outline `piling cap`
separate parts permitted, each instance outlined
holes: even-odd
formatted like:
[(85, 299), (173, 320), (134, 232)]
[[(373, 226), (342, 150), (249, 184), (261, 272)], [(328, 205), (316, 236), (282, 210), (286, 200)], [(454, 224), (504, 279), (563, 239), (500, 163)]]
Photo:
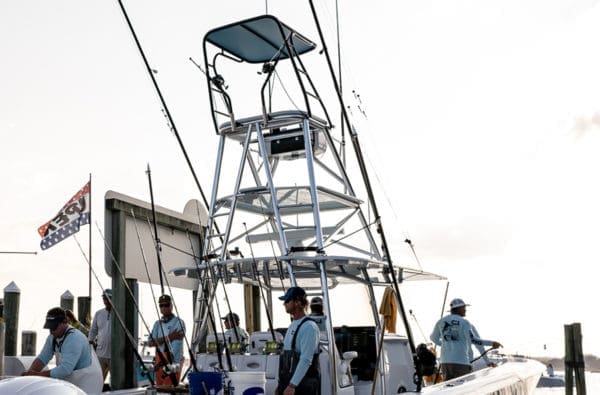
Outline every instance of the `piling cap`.
[(20, 289), (13, 280), (4, 288), (4, 293), (20, 293)]
[(49, 310), (47, 314), (44, 326), (45, 329), (55, 330), (61, 322), (66, 321), (66, 315), (63, 309), (59, 307), (56, 307)]

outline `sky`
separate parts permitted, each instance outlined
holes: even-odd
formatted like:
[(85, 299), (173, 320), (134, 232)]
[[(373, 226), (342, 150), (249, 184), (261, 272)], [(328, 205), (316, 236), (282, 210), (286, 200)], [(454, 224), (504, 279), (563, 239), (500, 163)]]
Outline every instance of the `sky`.
[[(600, 5), (590, 0), (368, 1), (344, 0), (339, 6), (344, 88), (371, 171), (395, 263), (438, 273), (449, 278), (448, 300), (460, 296), (470, 304), (467, 314), (483, 337), (500, 341), (507, 352), (547, 356), (563, 355), (563, 324), (581, 322), (584, 352), (600, 355), (600, 319), (593, 306), (600, 254), (596, 241), (600, 222), (600, 192), (595, 171), (599, 166), (600, 130), (600, 53), (596, 50), (600, 29)], [(103, 272), (103, 242), (95, 224), (104, 229), (102, 208), (105, 191), (112, 190), (149, 201), (146, 166), (150, 164), (156, 203), (180, 212), (188, 200), (200, 197), (116, 1), (29, 0), (0, 2), (0, 182), (0, 251), (38, 251), (37, 255), (0, 254), (0, 287), (13, 282), (21, 289), (19, 330), (37, 330), (39, 349), (47, 332), (42, 329), (45, 311), (57, 303), (66, 289), (77, 297), (88, 293), (87, 266), (75, 241), (70, 239), (42, 252), (37, 228), (51, 218), (92, 175), (93, 266), (104, 288), (111, 282)], [(208, 110), (205, 78), (189, 59), (202, 60), (202, 38), (208, 29), (265, 12), (265, 1), (221, 2), (128, 0), (125, 5), (205, 192), (211, 188), (217, 142)], [(424, 341), (442, 311), (445, 282), (406, 286), (406, 302), (417, 341)], [(268, 1), (268, 11), (317, 41), (307, 2)], [(333, 41), (335, 2), (315, 0), (328, 38)], [(100, 284), (92, 283), (93, 310), (101, 308)], [(76, 236), (87, 249), (87, 227)], [(413, 241), (418, 262), (404, 241), (407, 237)]]

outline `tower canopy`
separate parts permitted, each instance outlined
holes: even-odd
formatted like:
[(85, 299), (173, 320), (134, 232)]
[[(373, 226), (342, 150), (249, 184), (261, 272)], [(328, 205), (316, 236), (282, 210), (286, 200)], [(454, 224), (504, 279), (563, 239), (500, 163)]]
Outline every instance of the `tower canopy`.
[[(226, 25), (209, 31), (205, 36), (205, 40), (244, 61), (251, 63), (261, 63), (290, 58), (290, 49), (298, 55), (308, 52), (316, 48), (316, 44), (277, 19), (269, 15), (264, 15)], [(287, 48), (286, 41), (288, 45), (293, 48)]]

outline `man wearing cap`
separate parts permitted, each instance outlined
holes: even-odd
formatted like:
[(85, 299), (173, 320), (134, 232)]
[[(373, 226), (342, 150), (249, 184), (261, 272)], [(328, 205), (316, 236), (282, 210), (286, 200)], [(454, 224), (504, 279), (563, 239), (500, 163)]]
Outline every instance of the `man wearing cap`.
[(102, 370), (104, 380), (110, 370), (111, 354), (111, 310), (112, 306), (111, 302), (112, 294), (112, 289), (105, 289), (101, 295), (105, 307), (97, 311), (94, 315), (88, 336), (89, 343), (95, 345), (95, 348)]
[(229, 344), (239, 344), (239, 350), (235, 351), (245, 352), (248, 341), (249, 336), (245, 329), (239, 326), (240, 322), (239, 316), (235, 313), (231, 312), (224, 317), (222, 317), (226, 330), (225, 334), (225, 338)]
[(310, 308), (311, 312), (309, 315), (310, 318), (316, 322), (318, 326), (320, 331), (326, 331), (325, 323), (326, 317), (323, 311), (323, 302), (321, 297), (317, 296), (311, 299), (310, 304)]
[(284, 301), (285, 310), (293, 320), (286, 332), (284, 340), (283, 351), (279, 359), (279, 381), (276, 394), (280, 395), (305, 394), (320, 394), (319, 343), (319, 329), (316, 323), (306, 315), (305, 311), (308, 305), (306, 293), (302, 287), (291, 287), (279, 299)]
[[(160, 296), (158, 300), (160, 311), (162, 315), (161, 319), (155, 322), (149, 338), (148, 345), (156, 348), (155, 362), (156, 380), (156, 385), (169, 385), (176, 386), (179, 381), (181, 373), (181, 367), (184, 363), (183, 350), (183, 339), (185, 335), (185, 326), (183, 320), (173, 314), (173, 308), (171, 296), (165, 294)], [(173, 369), (172, 367), (165, 367), (163, 361), (167, 361), (177, 366)], [(176, 382), (173, 382), (174, 378)]]
[[(59, 307), (54, 307), (47, 312), (44, 328), (49, 329), (50, 333), (46, 340), (40, 353), (35, 359), (28, 370), (21, 374), (25, 376), (32, 375), (63, 379), (76, 385), (88, 393), (100, 393), (102, 389), (102, 373), (97, 359), (93, 350), (89, 344), (85, 335), (68, 324), (66, 315), (63, 309)], [(56, 366), (49, 370), (43, 370), (54, 355), (56, 359)]]
[(472, 349), (472, 344), (475, 345), (483, 357), (488, 366), (496, 366), (490, 362), (485, 352), (484, 346), (490, 346), (494, 349), (502, 346), (499, 342), (480, 339), (476, 329), (469, 321), (465, 319), (467, 304), (461, 299), (456, 298), (450, 302), (450, 314), (440, 319), (436, 324), (430, 338), (436, 345), (441, 346), (440, 354), (441, 370), (445, 380), (449, 380), (470, 373), (472, 370), (471, 362), (473, 354)]

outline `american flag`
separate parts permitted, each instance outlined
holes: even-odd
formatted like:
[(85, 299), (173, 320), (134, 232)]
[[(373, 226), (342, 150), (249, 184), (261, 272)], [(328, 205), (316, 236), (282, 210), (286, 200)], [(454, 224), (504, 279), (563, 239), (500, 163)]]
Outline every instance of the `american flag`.
[(90, 207), (90, 181), (85, 186), (78, 191), (61, 209), (55, 217), (43, 225), (38, 228), (38, 232), (42, 238), (40, 245), (42, 250), (48, 249), (68, 237), (76, 233), (80, 230), (80, 226), (85, 225), (90, 223), (91, 216)]

